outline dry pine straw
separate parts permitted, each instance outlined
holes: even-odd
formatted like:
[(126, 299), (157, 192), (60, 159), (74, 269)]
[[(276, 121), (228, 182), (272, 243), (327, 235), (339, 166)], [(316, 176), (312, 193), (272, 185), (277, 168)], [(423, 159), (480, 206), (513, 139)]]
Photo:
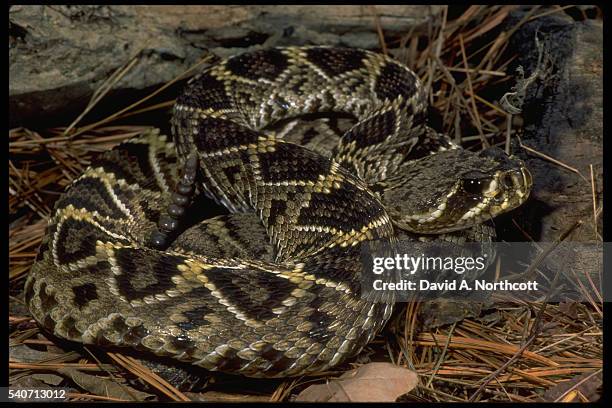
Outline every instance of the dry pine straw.
[[(417, 332), (419, 304), (411, 304), (396, 313), (387, 327), (355, 362), (345, 364), (342, 369), (368, 362), (368, 355), (380, 356), (397, 364), (412, 368), (420, 374), (421, 386), (402, 399), (422, 401), (537, 401), (545, 389), (584, 373), (593, 373), (602, 369), (601, 297), (587, 304), (548, 304), (543, 310), (540, 305), (508, 302), (496, 305), (498, 318), (488, 324), (473, 318), (427, 332)], [(492, 145), (508, 148), (516, 132), (511, 126), (511, 120), (495, 101), (489, 101), (478, 94), (492, 87), (509, 87), (513, 76), (505, 71), (516, 56), (507, 51), (508, 39), (521, 25), (542, 15), (564, 11), (558, 7), (543, 9), (535, 5), (515, 27), (505, 31), (495, 30), (515, 6), (470, 6), (460, 17), (448, 22), (446, 9), (421, 30), (414, 30), (399, 38), (386, 39), (379, 19), (375, 19), (383, 52), (391, 54), (415, 70), (432, 91), (430, 101), (443, 116), (443, 130), (464, 146), (475, 150)], [(123, 109), (103, 120), (83, 126), (81, 122), (112, 87), (135, 63), (137, 57), (116, 71), (94, 95), (84, 113), (64, 128), (55, 128), (37, 132), (24, 128), (9, 130), (9, 275), (10, 295), (19, 300), (25, 278), (32, 264), (54, 201), (70, 182), (83, 171), (95, 155), (126, 139), (142, 133), (148, 127), (113, 124), (117, 119), (149, 111), (167, 109), (173, 101), (142, 107), (149, 97)], [(32, 363), (9, 362), (11, 376), (49, 371), (68, 366), (104, 376), (138, 376), (163, 400), (184, 400), (189, 398), (131, 358), (112, 352), (103, 364), (89, 355), (80, 356), (68, 350), (60, 361)], [(270, 381), (276, 386), (272, 392), (262, 392), (255, 384), (250, 391), (248, 379), (230, 391), (235, 395), (250, 393), (275, 401), (288, 400), (313, 382), (332, 378), (340, 372), (332, 372), (316, 377)], [(58, 349), (40, 333), (28, 315), (10, 310), (10, 345), (27, 344)], [(113, 397), (76, 393), (70, 395), (72, 400), (118, 400)], [(206, 56), (192, 69), (170, 83), (190, 74), (212, 59)], [(593, 214), (595, 223), (602, 212), (594, 203)], [(212, 373), (207, 383), (214, 384), (217, 376)], [(155, 93), (163, 92), (167, 84)]]

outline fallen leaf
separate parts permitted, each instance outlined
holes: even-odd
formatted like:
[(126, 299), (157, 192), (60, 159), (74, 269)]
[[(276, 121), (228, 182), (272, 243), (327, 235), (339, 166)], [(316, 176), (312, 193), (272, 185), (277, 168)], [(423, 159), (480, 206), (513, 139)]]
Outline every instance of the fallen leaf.
[(110, 397), (128, 401), (143, 401), (155, 397), (154, 395), (139, 391), (126, 385), (120, 384), (115, 381), (106, 379), (81, 372), (77, 369), (70, 367), (64, 367), (57, 370), (58, 373), (68, 376), (79, 386), (85, 390), (95, 395)]
[(57, 387), (63, 380), (64, 379), (60, 376), (53, 374), (37, 373), (33, 373), (32, 377), (48, 385)]
[(9, 359), (15, 362), (34, 363), (38, 362), (57, 358), (62, 355), (58, 354), (50, 353), (33, 349), (24, 344), (18, 344), (20, 345), (9, 346)]
[(544, 401), (548, 401), (557, 402), (561, 401), (568, 402), (582, 402), (576, 394), (570, 394), (572, 389), (577, 392), (579, 392), (589, 401), (596, 401), (600, 399), (601, 395), (599, 390), (602, 386), (603, 377), (601, 371), (597, 372), (584, 373), (566, 381), (561, 382), (550, 388), (544, 393), (543, 398)]
[(338, 379), (332, 380), (325, 384), (312, 385), (304, 390), (297, 396), (296, 401), (310, 402), (394, 402), (398, 397), (407, 393), (417, 386), (418, 380), (417, 374), (411, 370), (388, 363), (373, 362), (345, 373)]
[(13, 388), (33, 389), (36, 388), (48, 388), (49, 386), (41, 380), (31, 375), (26, 375), (10, 383), (12, 389)]
[(578, 318), (578, 304), (575, 302), (560, 302), (559, 305), (559, 311), (563, 313), (569, 317), (576, 319)]
[(419, 311), (419, 317), (423, 323), (424, 330), (452, 324), (463, 320), (467, 318), (479, 316), (482, 309), (482, 303), (473, 301), (446, 299), (437, 299), (435, 300), (423, 302)]

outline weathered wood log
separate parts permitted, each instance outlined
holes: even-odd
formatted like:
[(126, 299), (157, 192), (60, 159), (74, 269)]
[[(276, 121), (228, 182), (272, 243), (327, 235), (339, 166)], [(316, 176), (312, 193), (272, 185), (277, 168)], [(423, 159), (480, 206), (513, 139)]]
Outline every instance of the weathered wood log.
[(140, 56), (139, 62), (116, 86), (113, 90), (140, 90), (161, 84), (179, 75), (205, 55), (207, 50), (222, 57), (261, 47), (280, 45), (329, 44), (373, 49), (379, 46), (377, 19), (385, 33), (408, 32), (411, 27), (422, 24), (442, 9), (438, 6), (252, 6), (12, 6), (9, 10), (9, 98), (11, 126), (60, 116), (83, 108), (93, 93), (112, 72), (136, 56)]
[[(523, 67), (527, 76), (535, 71), (538, 58), (538, 50), (535, 44), (536, 30), (552, 63), (552, 70), (528, 88), (520, 116), (516, 118), (523, 124), (522, 143), (537, 152), (529, 152), (517, 146), (516, 151), (525, 155), (535, 181), (531, 201), (511, 216), (537, 241), (553, 241), (578, 220), (584, 223), (569, 239), (576, 241), (589, 241), (601, 239), (596, 232), (602, 233), (602, 215), (594, 223), (593, 198), (591, 180), (591, 164), (593, 168), (596, 207), (601, 208), (603, 200), (603, 27), (601, 20), (575, 21), (566, 14), (556, 13), (532, 21), (521, 28), (512, 38), (510, 45), (518, 54), (517, 64)], [(525, 14), (518, 11), (508, 23), (509, 27)], [(556, 163), (540, 155), (545, 155), (561, 163)]]

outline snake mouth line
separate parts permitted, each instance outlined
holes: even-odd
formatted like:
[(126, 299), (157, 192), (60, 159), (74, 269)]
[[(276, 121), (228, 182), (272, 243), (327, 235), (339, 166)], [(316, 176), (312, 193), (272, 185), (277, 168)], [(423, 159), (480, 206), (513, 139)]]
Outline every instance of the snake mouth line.
[(458, 222), (458, 226), (471, 226), (486, 221), (506, 212), (510, 211), (518, 207), (526, 201), (529, 197), (533, 181), (531, 174), (524, 165), (517, 170), (512, 170), (498, 173), (490, 183), (489, 188), (483, 194), (481, 202), (474, 207), (463, 214)]
[(491, 219), (499, 215), (512, 210), (524, 203), (529, 197), (533, 182), (531, 174), (525, 166), (521, 165), (510, 170), (499, 170), (492, 177), (479, 179), (477, 183), (472, 179), (459, 180), (441, 200), (436, 207), (432, 207), (426, 211), (406, 216), (393, 217), (395, 225), (399, 228), (413, 233), (432, 234), (446, 233), (468, 228)]

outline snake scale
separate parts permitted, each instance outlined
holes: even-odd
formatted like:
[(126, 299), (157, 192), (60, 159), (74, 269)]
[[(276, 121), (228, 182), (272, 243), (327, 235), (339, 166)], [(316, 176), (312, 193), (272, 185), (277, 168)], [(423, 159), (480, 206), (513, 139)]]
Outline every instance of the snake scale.
[[(370, 272), (360, 261), (361, 246), (373, 240), (396, 242), (402, 234), (459, 234), (523, 203), (529, 194), (532, 178), (522, 162), (494, 148), (473, 152), (462, 149), (426, 125), (426, 91), (413, 71), (388, 57), (365, 50), (314, 46), (266, 49), (239, 55), (212, 65), (190, 80), (174, 106), (171, 139), (153, 129), (100, 155), (57, 201), (34, 265), (25, 286), (26, 303), (38, 324), (58, 337), (87, 344), (130, 347), (213, 370), (255, 377), (287, 377), (323, 371), (358, 353), (385, 323), (392, 312), (393, 299), (376, 300), (360, 297), (360, 277)], [(231, 214), (187, 223), (188, 216), (198, 214), (198, 195), (213, 198)], [(323, 124), (334, 132), (316, 132)]]

